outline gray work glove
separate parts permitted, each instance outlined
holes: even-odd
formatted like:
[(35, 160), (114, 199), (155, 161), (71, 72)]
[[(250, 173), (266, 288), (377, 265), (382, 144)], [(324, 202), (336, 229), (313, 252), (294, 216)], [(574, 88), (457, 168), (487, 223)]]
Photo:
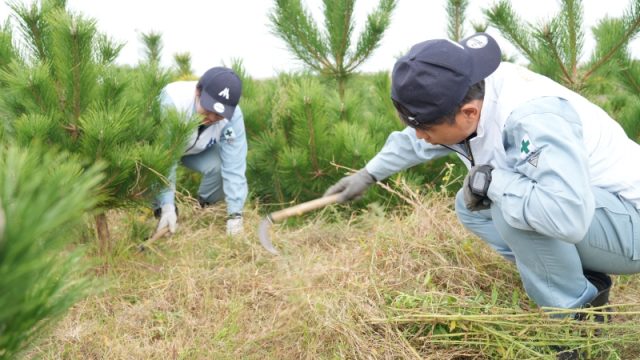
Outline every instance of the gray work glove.
[(474, 211), (489, 209), (492, 201), (487, 197), (487, 193), (491, 180), (491, 173), (494, 168), (490, 165), (478, 165), (472, 167), (464, 180), (463, 187), (464, 201), (465, 205), (469, 210)]
[(364, 168), (355, 173), (342, 178), (335, 184), (327, 189), (323, 196), (326, 196), (339, 193), (340, 195), (338, 202), (344, 202), (354, 200), (361, 198), (370, 185), (374, 184), (377, 180)]

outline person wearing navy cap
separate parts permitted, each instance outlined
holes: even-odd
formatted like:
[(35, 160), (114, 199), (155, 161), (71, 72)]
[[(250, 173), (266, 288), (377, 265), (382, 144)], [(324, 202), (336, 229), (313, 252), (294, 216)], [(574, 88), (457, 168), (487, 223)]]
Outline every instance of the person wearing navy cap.
[[(202, 177), (198, 192), (198, 200), (203, 207), (224, 199), (227, 206), (227, 234), (234, 235), (242, 233), (243, 229), (242, 211), (248, 194), (248, 188), (245, 173), (246, 169), (247, 145), (243, 114), (238, 104), (242, 93), (242, 83), (237, 74), (231, 69), (223, 67), (215, 67), (206, 71), (198, 81), (179, 81), (168, 84), (161, 92), (160, 99), (163, 108), (175, 110), (184, 117), (185, 121), (189, 121), (194, 117), (199, 118), (201, 122), (188, 141), (181, 160), (182, 164), (188, 168), (201, 173)], [(177, 230), (177, 211), (175, 203), (176, 166), (168, 176), (170, 187), (157, 196), (155, 204), (155, 213), (159, 220), (157, 231), (167, 226), (172, 234)]]
[(485, 241), (503, 257), (515, 263), (527, 294), (540, 306), (574, 309), (607, 304), (611, 282), (610, 274), (640, 273), (640, 167), (636, 165), (640, 155), (640, 146), (627, 137), (620, 125), (603, 110), (585, 98), (548, 78), (511, 63), (501, 61), (501, 53), (497, 42), (487, 33), (478, 33), (459, 42), (437, 39), (418, 43), (396, 62), (392, 72), (391, 98), (400, 118), (408, 126), (402, 131), (393, 132), (380, 152), (359, 171), (340, 180), (326, 191), (325, 195), (338, 193), (342, 202), (359, 198), (370, 185), (406, 168), (455, 152), (470, 170), (455, 200), (455, 209), (461, 224)]

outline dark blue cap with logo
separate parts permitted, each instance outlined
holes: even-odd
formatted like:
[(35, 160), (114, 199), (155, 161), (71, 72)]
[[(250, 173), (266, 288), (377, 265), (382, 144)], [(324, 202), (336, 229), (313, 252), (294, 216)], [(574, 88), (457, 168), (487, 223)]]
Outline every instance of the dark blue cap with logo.
[(484, 79), (496, 70), (501, 60), (501, 52), (496, 40), (486, 33), (477, 33), (457, 43), (447, 39), (437, 39), (425, 41), (414, 45), (407, 54), (401, 57), (396, 63), (393, 69), (392, 76), (391, 97), (404, 120), (415, 127), (432, 122), (451, 113), (460, 105), (470, 86)]
[(242, 84), (240, 79), (234, 71), (228, 68), (222, 67), (215, 67), (206, 71), (200, 78), (198, 82), (198, 87), (201, 87), (200, 104), (205, 110), (214, 112), (228, 119), (232, 117), (241, 95), (242, 89)]

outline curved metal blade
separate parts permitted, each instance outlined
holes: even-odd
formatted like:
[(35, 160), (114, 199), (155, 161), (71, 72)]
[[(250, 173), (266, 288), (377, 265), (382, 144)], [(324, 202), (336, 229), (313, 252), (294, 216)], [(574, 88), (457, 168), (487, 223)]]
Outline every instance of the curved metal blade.
[(258, 230), (259, 239), (261, 244), (266, 250), (275, 255), (279, 255), (279, 253), (276, 249), (271, 242), (269, 235), (269, 228), (272, 223), (271, 219), (267, 216), (260, 222)]

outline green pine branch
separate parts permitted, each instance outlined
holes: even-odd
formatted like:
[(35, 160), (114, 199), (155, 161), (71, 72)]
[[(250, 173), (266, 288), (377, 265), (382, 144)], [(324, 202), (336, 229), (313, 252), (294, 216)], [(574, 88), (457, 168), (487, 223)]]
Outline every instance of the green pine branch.
[(97, 48), (94, 55), (96, 60), (99, 64), (105, 65), (113, 65), (116, 59), (125, 45), (125, 43), (117, 42), (112, 39), (104, 34), (97, 34), (96, 38)]
[(368, 15), (366, 24), (358, 40), (355, 53), (345, 67), (345, 73), (351, 73), (372, 55), (373, 51), (378, 48), (384, 34), (390, 25), (393, 12), (397, 4), (397, 0), (381, 0), (375, 11)]
[(446, 9), (448, 20), (448, 36), (450, 40), (458, 41), (464, 38), (464, 25), (466, 16), (465, 15), (466, 10), (468, 6), (468, 0), (448, 0), (446, 5)]
[(598, 41), (595, 51), (587, 64), (580, 64), (579, 60), (581, 55), (584, 43), (583, 18), (583, 6), (581, 0), (562, 0), (560, 11), (549, 21), (536, 26), (523, 22), (513, 10), (508, 0), (503, 0), (484, 12), (490, 24), (496, 27), (502, 35), (515, 45), (525, 56), (530, 62), (530, 67), (534, 70), (552, 78), (575, 90), (583, 90), (592, 75), (604, 67), (612, 66), (611, 60), (623, 52), (629, 43), (637, 34), (640, 29), (640, 1), (632, 0), (629, 8), (620, 19), (618, 26), (613, 22), (604, 22), (599, 25), (614, 30), (608, 33), (594, 31)]
[(345, 63), (348, 53), (351, 41), (351, 36), (354, 29), (354, 24), (352, 19), (355, 2), (355, 0), (323, 0), (324, 8), (325, 28), (327, 31), (327, 36), (330, 50), (334, 60), (334, 63), (330, 65), (334, 72), (338, 72), (345, 68)]
[(321, 72), (327, 68), (331, 68), (332, 64), (328, 57), (328, 50), (317, 27), (311, 20), (312, 18), (310, 14), (302, 5), (301, 0), (276, 0), (274, 9), (269, 15), (271, 26), (273, 33), (285, 41), (289, 50), (293, 52), (297, 58), (316, 71)]
[(608, 50), (601, 53), (601, 55), (586, 72), (584, 76), (588, 78), (601, 67), (605, 65), (620, 52), (625, 50), (629, 43), (637, 36), (640, 29), (640, 1), (636, 0), (632, 0), (630, 5), (621, 18), (620, 17), (622, 34), (618, 37), (605, 45)]
[(524, 21), (516, 14), (511, 5), (510, 1), (506, 0), (501, 0), (492, 7), (483, 11), (488, 20), (489, 24), (497, 28), (504, 37), (509, 41), (533, 63), (535, 63), (537, 58), (537, 49), (534, 45), (534, 40), (530, 29), (530, 25)]
[(351, 42), (354, 26), (353, 11), (355, 4), (355, 0), (324, 0), (324, 33), (320, 31), (309, 12), (305, 9), (300, 0), (274, 0), (275, 7), (269, 15), (272, 30), (274, 34), (284, 40), (288, 48), (294, 55), (311, 69), (338, 82), (338, 91), (340, 98), (344, 100), (345, 81), (352, 75), (353, 71), (365, 61), (379, 45), (383, 35), (390, 23), (391, 14), (395, 7), (397, 0), (380, 0), (376, 10), (367, 16), (367, 21), (354, 49), (352, 49)]
[(162, 40), (162, 34), (158, 32), (154, 31), (150, 31), (141, 34), (140, 39), (144, 46), (145, 59), (146, 63), (151, 64), (159, 64), (161, 60), (161, 55), (163, 47)]
[(192, 60), (190, 52), (184, 52), (182, 53), (175, 53), (173, 56), (175, 67), (175, 77), (180, 80), (193, 80), (197, 79), (192, 68)]
[[(13, 61), (17, 59), (18, 55), (14, 45), (13, 33), (10, 27), (8, 22), (3, 25), (0, 25), (0, 70), (5, 69)], [(2, 86), (1, 82), (0, 86)]]
[(83, 215), (94, 208), (100, 199), (95, 190), (101, 179), (98, 166), (83, 169), (78, 160), (66, 155), (45, 150), (33, 142), (28, 150), (14, 146), (0, 148), (0, 218), (4, 224), (0, 228), (0, 287), (3, 291), (0, 303), (0, 359), (12, 359), (35, 343), (38, 338), (76, 302), (87, 294), (90, 284), (85, 272), (86, 267), (78, 250), (70, 250), (69, 245), (78, 238), (76, 229), (83, 225)]
[[(187, 127), (180, 128), (169, 136), (164, 135), (169, 128), (177, 130), (172, 121), (165, 121), (158, 98), (162, 88), (169, 82), (170, 72), (158, 65), (161, 48), (160, 34), (149, 33), (149, 62), (133, 68), (115, 66), (114, 62), (122, 46), (97, 32), (95, 20), (67, 12), (64, 1), (56, 0), (35, 1), (30, 7), (12, 4), (18, 26), (22, 30), (28, 51), (19, 55), (0, 71), (0, 86), (6, 86), (0, 93), (0, 114), (7, 114), (7, 130), (2, 132), (3, 137), (10, 135), (13, 141), (26, 145), (38, 140), (70, 152), (82, 159), (86, 165), (101, 161), (105, 162), (109, 175), (101, 185), (103, 209), (127, 206), (133, 203), (149, 203), (153, 195), (146, 189), (162, 182), (162, 178), (182, 150), (176, 144), (184, 142), (188, 134)], [(109, 234), (106, 219), (102, 214), (96, 217), (100, 236)], [(108, 244), (109, 239), (101, 238), (100, 244)]]

